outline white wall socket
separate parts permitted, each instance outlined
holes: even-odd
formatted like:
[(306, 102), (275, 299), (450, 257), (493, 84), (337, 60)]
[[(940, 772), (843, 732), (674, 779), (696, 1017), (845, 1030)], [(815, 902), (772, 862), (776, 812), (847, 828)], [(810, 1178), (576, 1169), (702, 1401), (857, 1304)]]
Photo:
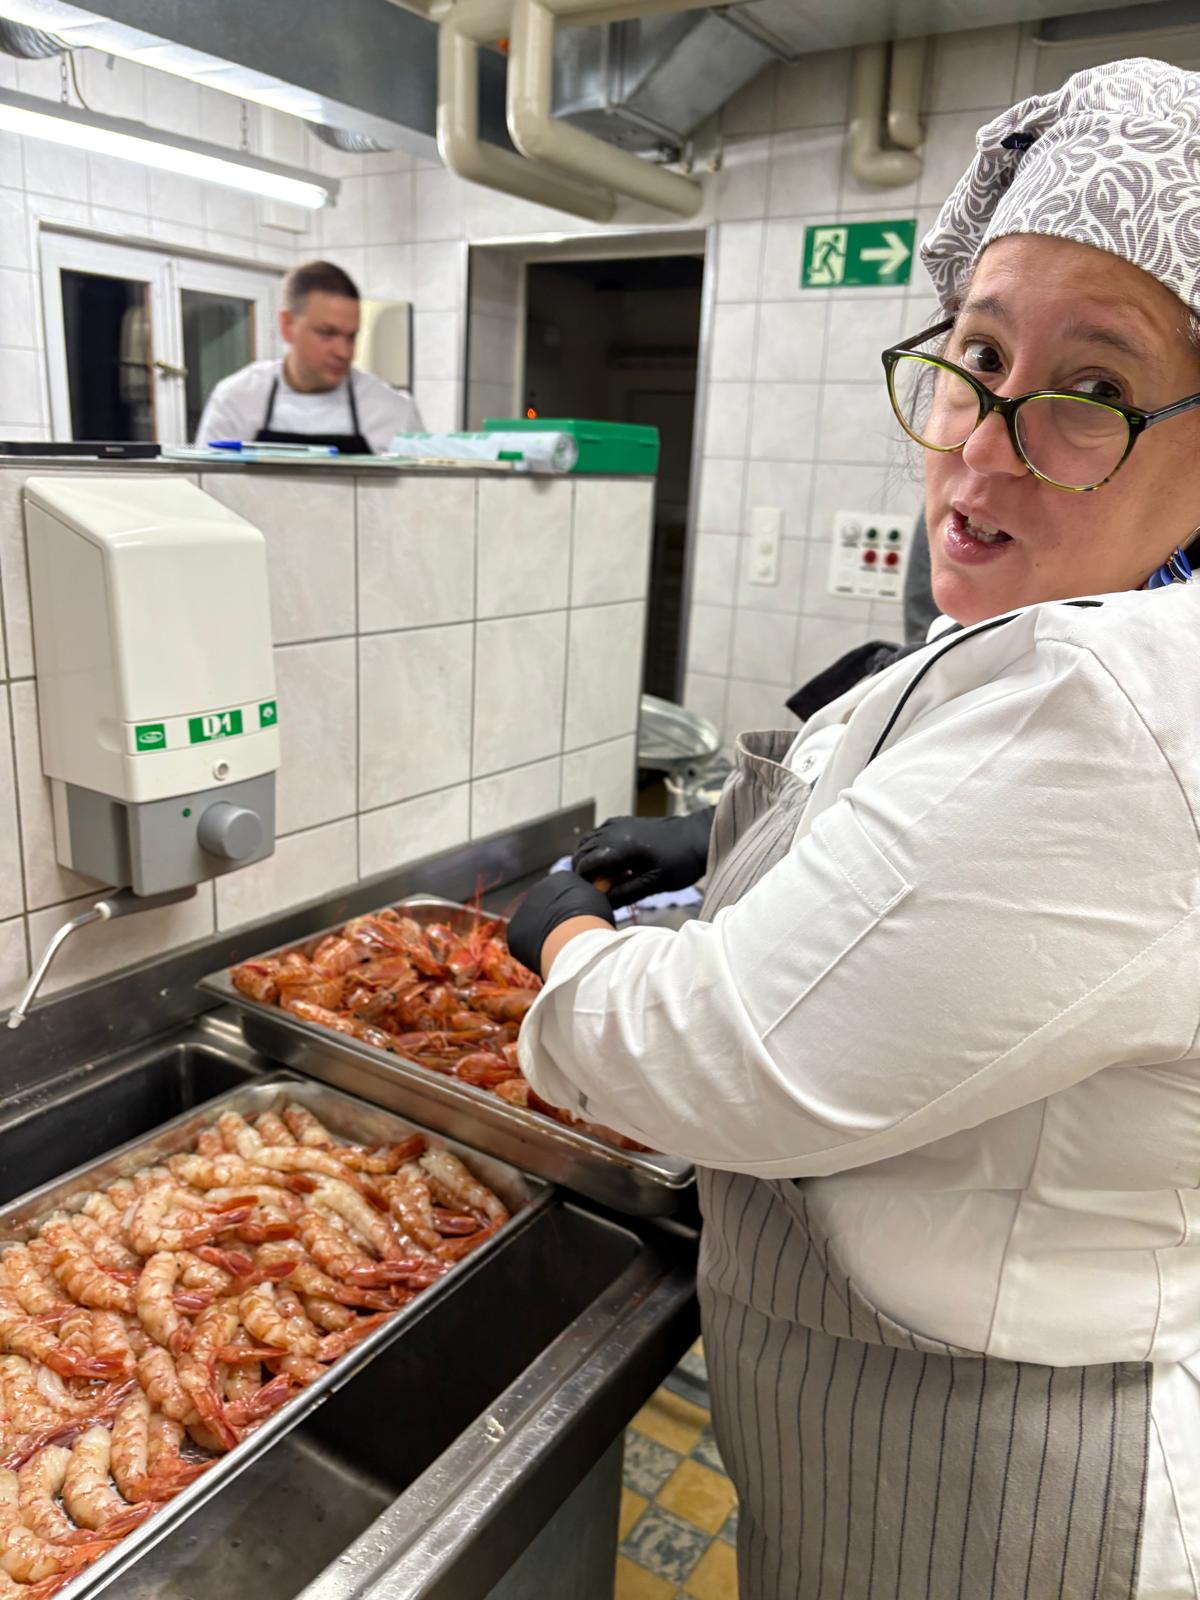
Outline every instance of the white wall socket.
[(759, 506), (752, 509), (750, 540), (748, 582), (758, 585), (776, 585), (779, 577), (780, 543), (782, 532), (782, 513), (779, 507)]
[(896, 601), (903, 599), (904, 578), (916, 521), (915, 515), (903, 513), (838, 511), (835, 515), (827, 591), (835, 596)]

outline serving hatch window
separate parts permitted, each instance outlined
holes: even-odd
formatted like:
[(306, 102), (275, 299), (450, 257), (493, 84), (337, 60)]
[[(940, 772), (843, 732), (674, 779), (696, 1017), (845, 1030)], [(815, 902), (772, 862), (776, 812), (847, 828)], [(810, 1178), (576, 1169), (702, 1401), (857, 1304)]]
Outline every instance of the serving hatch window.
[(275, 318), (281, 274), (47, 230), (42, 235), (41, 267), (53, 438), (64, 440), (149, 441), (179, 445), (192, 442), (207, 398), (219, 380), (275, 349)]

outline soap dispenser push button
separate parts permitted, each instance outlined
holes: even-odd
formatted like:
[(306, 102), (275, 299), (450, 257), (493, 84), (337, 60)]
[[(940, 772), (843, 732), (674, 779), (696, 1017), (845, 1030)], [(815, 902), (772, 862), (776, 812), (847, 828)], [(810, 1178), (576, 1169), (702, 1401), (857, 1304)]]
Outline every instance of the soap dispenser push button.
[(210, 854), (233, 862), (244, 861), (255, 855), (264, 844), (264, 833), (262, 820), (257, 812), (228, 802), (219, 802), (208, 807), (199, 820), (197, 835), (201, 847)]

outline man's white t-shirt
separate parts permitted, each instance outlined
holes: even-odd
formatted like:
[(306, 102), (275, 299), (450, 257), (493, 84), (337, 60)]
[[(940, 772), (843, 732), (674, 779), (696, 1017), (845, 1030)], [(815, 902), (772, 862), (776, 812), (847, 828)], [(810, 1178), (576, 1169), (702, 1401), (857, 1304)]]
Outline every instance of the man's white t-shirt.
[[(279, 380), (269, 425), (277, 432), (319, 435), (350, 434), (354, 429), (346, 382), (324, 392), (302, 393), (292, 389), (284, 375), (282, 358), (256, 361), (218, 383), (209, 397), (194, 441), (198, 446), (219, 440), (251, 441), (265, 424), (272, 386)], [(373, 374), (352, 367), (351, 376), (360, 429), (374, 453), (384, 453), (395, 433), (424, 431), (418, 410), (411, 394), (395, 389)]]

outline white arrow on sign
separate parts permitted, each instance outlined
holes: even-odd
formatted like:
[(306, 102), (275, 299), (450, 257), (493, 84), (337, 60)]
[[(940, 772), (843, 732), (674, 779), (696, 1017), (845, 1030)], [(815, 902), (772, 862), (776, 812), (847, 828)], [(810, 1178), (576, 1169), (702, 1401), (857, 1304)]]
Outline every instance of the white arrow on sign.
[(863, 261), (876, 261), (881, 263), (880, 270), (881, 275), (888, 275), (898, 270), (911, 254), (909, 247), (898, 234), (890, 230), (885, 230), (883, 236), (886, 243), (882, 246), (861, 249), (860, 256)]

